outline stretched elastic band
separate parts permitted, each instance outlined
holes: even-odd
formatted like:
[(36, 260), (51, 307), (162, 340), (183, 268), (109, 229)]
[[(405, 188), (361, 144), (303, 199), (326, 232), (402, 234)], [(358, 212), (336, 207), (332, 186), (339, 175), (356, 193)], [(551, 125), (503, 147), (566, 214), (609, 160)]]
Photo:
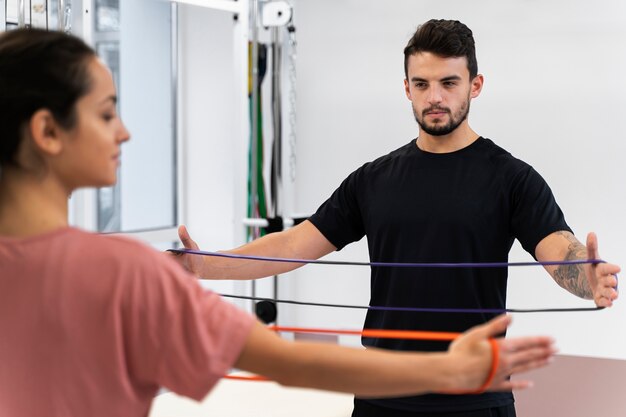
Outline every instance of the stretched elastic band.
[[(452, 341), (461, 335), (461, 333), (447, 332), (417, 331), (399, 330), (365, 329), (361, 331), (357, 330), (347, 330), (293, 327), (277, 326), (268, 326), (268, 329), (279, 332), (291, 332), (296, 333), (319, 334), (358, 335), (368, 337), (419, 340)], [(499, 366), (500, 358), (500, 352), (498, 342), (494, 339), (490, 337), (491, 355), (492, 357), (490, 371), (484, 383), (476, 391), (449, 391), (443, 392), (449, 394), (480, 394), (486, 391), (493, 382)], [(229, 374), (223, 378), (234, 380), (255, 381), (259, 382), (270, 381), (268, 378), (257, 375), (242, 375)]]
[(365, 329), (361, 330), (349, 330), (335, 329), (313, 328), (291, 327), (281, 326), (268, 326), (268, 329), (279, 332), (303, 333), (308, 334), (323, 334), (350, 335), (367, 337), (399, 339), (414, 340), (450, 341), (452, 341), (461, 335), (461, 333), (449, 332), (420, 331), (408, 330)]
[(226, 379), (235, 380), (253, 381), (264, 382), (271, 381), (267, 378), (262, 376), (256, 375), (242, 375), (228, 374), (230, 375), (226, 375), (222, 378)]
[(603, 260), (599, 259), (577, 260), (547, 261), (525, 262), (474, 262), (452, 263), (415, 263), (393, 262), (366, 262), (344, 261), (334, 261), (314, 259), (302, 259), (271, 257), (262, 256), (244, 255), (220, 252), (213, 252), (188, 249), (168, 249), (168, 251), (175, 253), (239, 259), (269, 262), (332, 265), (383, 267), (429, 268), (498, 268), (528, 266), (543, 266), (566, 265), (591, 264), (607, 263)]
[(320, 303), (259, 297), (245, 296), (229, 294), (220, 294), (222, 297), (247, 300), (272, 302), (305, 306), (342, 308), (346, 309), (362, 309), (378, 311), (422, 312), (443, 313), (491, 313), (495, 314), (510, 313), (545, 313), (568, 312), (597, 311), (605, 309), (605, 307), (580, 307), (558, 308), (538, 308), (530, 309), (508, 308), (477, 308), (473, 309), (467, 308), (445, 308), (423, 307), (405, 307), (383, 306), (348, 305), (342, 304)]
[[(448, 341), (452, 341), (461, 335), (461, 333), (447, 332), (420, 331), (400, 330), (369, 329), (357, 330), (326, 329), (322, 328), (310, 328), (277, 326), (268, 326), (267, 329), (279, 332), (284, 332), (314, 334), (325, 334), (348, 335), (383, 338), (421, 340)], [(257, 375), (240, 375), (230, 374), (223, 377), (226, 379), (252, 381), (270, 381), (268, 378)], [(488, 380), (488, 386), (492, 382)]]
[(485, 392), (493, 382), (496, 375), (500, 360), (500, 349), (498, 343), (494, 338), (489, 339), (491, 347), (492, 355), (492, 359), (491, 368), (487, 378), (483, 385), (476, 391), (473, 393), (478, 394)]

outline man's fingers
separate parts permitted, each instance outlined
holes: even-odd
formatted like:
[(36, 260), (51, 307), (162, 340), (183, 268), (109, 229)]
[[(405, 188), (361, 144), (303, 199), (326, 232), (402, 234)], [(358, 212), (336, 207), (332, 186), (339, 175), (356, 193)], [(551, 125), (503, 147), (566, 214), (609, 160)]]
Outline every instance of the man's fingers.
[(186, 228), (186, 226), (182, 225), (178, 227), (178, 231), (179, 237), (185, 248), (190, 249), (198, 250), (199, 248), (195, 241), (192, 240)]
[(180, 225), (178, 228), (178, 234), (181, 241), (181, 242), (185, 243), (183, 242), (190, 240), (190, 237), (185, 225)]
[(586, 245), (588, 257), (588, 259), (599, 259), (598, 249), (597, 238), (596, 234), (592, 232), (590, 232), (587, 236)]
[[(596, 304), (597, 307), (603, 307), (605, 308), (612, 307), (613, 303), (614, 296), (611, 294), (612, 295), (605, 296), (603, 295), (598, 297), (594, 300)], [(614, 290), (611, 291), (615, 292)]]
[(602, 263), (597, 266), (597, 274), (601, 277), (600, 279), (603, 286), (613, 288), (617, 288), (618, 282), (617, 274), (621, 272), (621, 268), (617, 265), (608, 263)]
[(602, 296), (607, 299), (611, 301), (612, 301), (618, 298), (618, 293), (616, 289), (615, 290), (615, 285), (609, 285), (605, 287), (604, 287), (602, 291)]
[(608, 307), (612, 306), (612, 302), (618, 298), (618, 281), (617, 274), (620, 270), (619, 266), (612, 264), (603, 264), (598, 265), (596, 272), (598, 277), (598, 283), (597, 288), (594, 294), (594, 299), (597, 306), (604, 307)]
[(600, 274), (605, 275), (613, 275), (617, 274), (622, 271), (621, 270), (621, 269), (618, 265), (609, 263), (601, 263), (597, 266)]

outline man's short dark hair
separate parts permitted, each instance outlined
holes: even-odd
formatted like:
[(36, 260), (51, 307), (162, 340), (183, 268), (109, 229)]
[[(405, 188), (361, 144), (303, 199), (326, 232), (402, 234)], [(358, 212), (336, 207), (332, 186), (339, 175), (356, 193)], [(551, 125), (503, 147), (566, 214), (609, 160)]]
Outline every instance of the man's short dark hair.
[(429, 52), (444, 58), (455, 57), (466, 57), (471, 80), (477, 75), (478, 71), (475, 49), (475, 44), (472, 32), (465, 24), (455, 20), (442, 20), (432, 19), (417, 27), (416, 31), (409, 41), (404, 50), (404, 64), (405, 76), (408, 80), (408, 60), (410, 56), (422, 52)]

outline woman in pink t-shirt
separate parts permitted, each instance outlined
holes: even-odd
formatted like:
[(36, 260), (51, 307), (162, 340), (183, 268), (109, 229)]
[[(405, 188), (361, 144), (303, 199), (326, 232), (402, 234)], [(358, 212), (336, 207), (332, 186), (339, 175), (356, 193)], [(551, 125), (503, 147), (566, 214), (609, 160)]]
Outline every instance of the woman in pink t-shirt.
[(43, 415), (138, 416), (147, 414), (154, 395), (161, 386), (198, 400), (205, 396), (220, 377), (234, 367), (266, 376), (285, 385), (343, 391), (365, 396), (393, 396), (433, 392), (475, 391), (489, 381), (487, 389), (504, 390), (528, 387), (529, 381), (509, 381), (508, 375), (545, 365), (554, 352), (550, 338), (533, 337), (488, 341), (505, 330), (511, 319), (502, 316), (461, 336), (443, 353), (394, 353), (377, 350), (352, 349), (326, 344), (286, 342), (247, 314), (200, 287), (194, 278), (166, 256), (127, 238), (88, 233), (68, 226), (68, 196), (79, 187), (101, 187), (115, 184), (121, 145), (131, 137), (116, 112), (116, 90), (109, 70), (81, 40), (61, 33), (36, 30), (17, 30), (0, 35), (0, 311), (0, 416), (38, 416)]

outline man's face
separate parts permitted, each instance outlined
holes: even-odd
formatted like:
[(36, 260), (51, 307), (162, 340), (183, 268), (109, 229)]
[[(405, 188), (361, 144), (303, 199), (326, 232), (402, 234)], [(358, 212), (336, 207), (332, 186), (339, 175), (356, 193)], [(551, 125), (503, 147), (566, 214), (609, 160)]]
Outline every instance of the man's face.
[(412, 103), (413, 112), (417, 122), (424, 132), (433, 136), (442, 136), (450, 134), (466, 121), (470, 106), (470, 100), (479, 95), (483, 80), (481, 75), (477, 75), (474, 79), (470, 80), (467, 65), (467, 59), (463, 57), (444, 58), (428, 52), (421, 52), (408, 57), (408, 80), (405, 80), (405, 90), (407, 97)]

